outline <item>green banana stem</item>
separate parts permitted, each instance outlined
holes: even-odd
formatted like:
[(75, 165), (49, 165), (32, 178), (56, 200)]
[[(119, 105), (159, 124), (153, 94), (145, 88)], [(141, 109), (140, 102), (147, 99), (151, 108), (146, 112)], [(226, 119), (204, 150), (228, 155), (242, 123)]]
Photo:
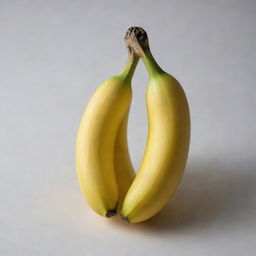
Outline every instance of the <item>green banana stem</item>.
[(139, 60), (139, 57), (131, 51), (128, 48), (128, 58), (126, 63), (125, 66), (122, 71), (119, 75), (119, 77), (120, 77), (128, 82), (131, 82), (133, 75)]
[(145, 65), (149, 75), (149, 77), (153, 77), (157, 75), (157, 74), (161, 74), (164, 73), (164, 72), (158, 64), (154, 58), (150, 50), (146, 50), (144, 53), (144, 56), (141, 57)]

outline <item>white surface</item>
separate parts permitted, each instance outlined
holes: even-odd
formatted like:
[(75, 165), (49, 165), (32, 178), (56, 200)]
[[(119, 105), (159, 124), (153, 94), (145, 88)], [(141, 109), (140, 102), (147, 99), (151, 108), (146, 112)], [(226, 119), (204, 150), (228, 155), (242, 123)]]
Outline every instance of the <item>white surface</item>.
[[(249, 255), (256, 250), (256, 143), (255, 137), (256, 61), (256, 1), (147, 1), (76, 1), (10, 1), (0, 0), (0, 120), (0, 255), (8, 256), (21, 255), (84, 255), (180, 255), (209, 255)], [(139, 25), (146, 29), (149, 35), (152, 51), (161, 66), (180, 81), (186, 92), (190, 103), (192, 118), (192, 141), (188, 166), (184, 178), (175, 198), (167, 208), (149, 222), (135, 225), (126, 224), (116, 219), (103, 219), (88, 208), (80, 192), (76, 178), (74, 161), (76, 132), (81, 115), (90, 95), (103, 80), (121, 71), (126, 59), (126, 51), (123, 41), (125, 30), (132, 25)], [(134, 99), (130, 115), (129, 132), (130, 149), (134, 165), (138, 167), (144, 150), (147, 128), (145, 97), (147, 74), (141, 62), (134, 77)]]

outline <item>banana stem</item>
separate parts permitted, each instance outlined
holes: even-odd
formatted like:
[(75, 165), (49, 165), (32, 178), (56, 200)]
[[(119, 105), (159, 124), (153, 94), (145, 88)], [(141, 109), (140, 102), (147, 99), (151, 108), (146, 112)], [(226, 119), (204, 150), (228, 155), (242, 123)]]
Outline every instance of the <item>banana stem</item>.
[(164, 73), (164, 72), (158, 64), (154, 58), (150, 50), (149, 49), (145, 51), (143, 56), (141, 57), (143, 62), (145, 65), (148, 72), (150, 78), (156, 76), (157, 74), (161, 74)]
[(124, 79), (125, 79), (130, 82), (132, 78), (137, 65), (139, 60), (139, 57), (131, 51), (128, 48), (128, 58), (124, 68), (120, 74), (119, 76)]
[(157, 63), (152, 54), (150, 50), (147, 33), (142, 28), (138, 27), (130, 27), (127, 31), (125, 37), (125, 42), (128, 48), (136, 55), (142, 58), (143, 61), (146, 67), (149, 74), (149, 77), (152, 77), (158, 74), (164, 73), (164, 72)]

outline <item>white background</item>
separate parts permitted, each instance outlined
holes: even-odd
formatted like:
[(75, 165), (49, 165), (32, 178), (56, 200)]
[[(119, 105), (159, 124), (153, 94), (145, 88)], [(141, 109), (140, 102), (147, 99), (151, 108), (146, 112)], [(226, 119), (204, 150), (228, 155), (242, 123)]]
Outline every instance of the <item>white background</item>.
[[(255, 113), (256, 99), (256, 1), (209, 1), (138, 1), (52, 1), (0, 0), (0, 197), (0, 255), (6, 256), (23, 255), (84, 255), (173, 255), (203, 255), (248, 255), (256, 251), (256, 117)], [(127, 53), (123, 40), (126, 29), (132, 25), (142, 26), (148, 33), (152, 51), (162, 68), (179, 80), (186, 91), (190, 104), (192, 119), (192, 138), (188, 165), (182, 182), (174, 199), (158, 216), (147, 222), (139, 224), (126, 224), (117, 218), (105, 219), (92, 212), (85, 203), (77, 182), (74, 159), (76, 133), (82, 112), (92, 92), (107, 78), (120, 72), (126, 60)], [(138, 168), (145, 146), (147, 127), (145, 96), (147, 84), (147, 72), (140, 62), (133, 81), (134, 96), (129, 123), (129, 144), (134, 167)]]

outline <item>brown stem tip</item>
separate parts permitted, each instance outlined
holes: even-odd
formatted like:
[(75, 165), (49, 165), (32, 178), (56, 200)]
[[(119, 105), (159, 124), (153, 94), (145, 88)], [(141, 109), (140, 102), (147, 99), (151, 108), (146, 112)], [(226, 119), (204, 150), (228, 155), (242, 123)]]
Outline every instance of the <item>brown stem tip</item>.
[(133, 26), (135, 27), (130, 27), (127, 31), (125, 35), (125, 42), (128, 48), (129, 49), (130, 49), (137, 55), (141, 57), (145, 56), (144, 55), (144, 52), (149, 49), (148, 37), (146, 32), (145, 31), (145, 30), (140, 27), (137, 27)]
[(120, 218), (125, 221), (125, 222), (130, 223), (128, 219), (128, 218), (121, 214), (120, 213)]
[(106, 217), (109, 218), (116, 215), (117, 211), (116, 213), (116, 209), (110, 209), (112, 210), (108, 210), (106, 214)]

